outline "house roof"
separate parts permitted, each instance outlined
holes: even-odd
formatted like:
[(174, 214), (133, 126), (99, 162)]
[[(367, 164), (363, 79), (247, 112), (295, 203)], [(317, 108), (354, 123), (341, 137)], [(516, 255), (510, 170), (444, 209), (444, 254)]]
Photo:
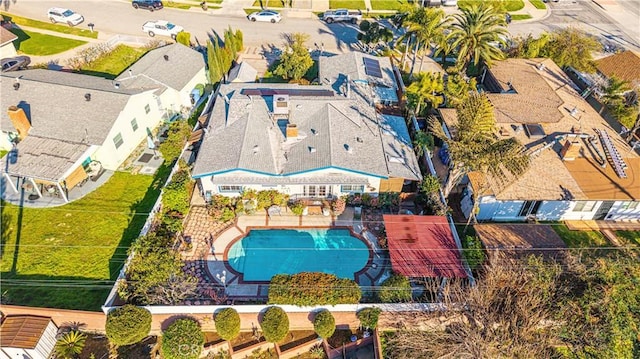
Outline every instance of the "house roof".
[[(516, 79), (519, 71), (544, 94), (553, 89), (556, 97), (562, 101), (556, 112), (561, 115), (559, 120), (551, 122), (545, 121), (545, 116), (535, 123), (536, 117), (528, 117), (519, 122), (516, 117), (510, 122), (502, 122), (497, 124), (499, 132), (495, 135), (501, 138), (514, 137), (522, 143), (530, 156), (530, 167), (522, 176), (515, 178), (508, 176), (498, 179), (485, 174), (485, 179), (489, 186), (486, 192), (494, 195), (499, 200), (583, 200), (640, 199), (640, 192), (633, 191), (640, 176), (640, 166), (634, 166), (638, 157), (617, 133), (580, 95), (570, 80), (558, 66), (550, 60), (538, 59), (510, 59), (505, 61), (496, 62), (490, 71), (500, 73), (502, 78), (506, 72), (512, 72), (516, 91), (520, 91), (518, 84), (523, 83)], [(594, 147), (601, 155), (605, 153), (595, 129), (607, 131), (613, 145), (627, 164), (627, 179), (622, 179), (611, 171), (611, 163), (607, 162), (604, 172), (599, 166), (594, 166)], [(581, 146), (580, 159), (563, 161), (561, 157), (561, 148), (570, 137)], [(509, 104), (508, 107), (521, 106), (524, 113), (528, 108), (534, 114), (536, 107), (543, 107), (542, 99), (539, 105), (530, 101), (513, 101), (519, 104)], [(531, 135), (523, 125), (539, 124), (544, 133), (539, 136)], [(497, 115), (505, 101), (492, 101)], [(572, 137), (576, 134), (597, 139), (595, 142)], [(503, 96), (507, 99), (514, 94), (489, 94), (494, 97)], [(526, 91), (530, 96), (538, 98), (537, 94)], [(540, 63), (545, 64), (544, 68), (537, 68)], [(547, 84), (547, 90), (543, 90), (543, 82)], [(508, 71), (503, 70), (503, 66), (507, 67)]]
[(390, 256), (393, 270), (407, 277), (445, 277), (449, 278), (456, 277), (463, 278), (467, 276), (461, 260), (461, 255), (446, 217), (440, 216), (388, 215), (383, 215), (384, 219)]
[(256, 81), (257, 73), (256, 69), (246, 62), (241, 62), (241, 63), (232, 68), (229, 73), (227, 83), (236, 82), (245, 82), (252, 83)]
[(0, 46), (2, 46), (8, 43), (12, 42), (18, 38), (17, 36), (3, 27), (0, 27)]
[[(71, 142), (101, 145), (132, 95), (139, 94), (140, 90), (120, 88), (115, 88), (112, 81), (98, 77), (51, 70), (35, 69), (2, 73), (1, 77), (2, 101), (6, 106), (13, 105), (23, 109), (31, 123), (30, 135), (52, 138)], [(14, 129), (5, 107), (0, 113), (0, 125), (4, 131)], [(19, 89), (14, 91), (14, 84), (17, 80), (20, 85)], [(85, 94), (91, 94), (90, 101), (85, 98)]]
[[(562, 249), (567, 248), (566, 244), (554, 230), (550, 226), (537, 224), (478, 224), (474, 226), (477, 235), (482, 242), (490, 257), (497, 255), (498, 253), (509, 256), (521, 257), (533, 254), (536, 255), (542, 255), (547, 258), (555, 258), (563, 253)], [(559, 249), (555, 251), (552, 249)]]
[(69, 142), (61, 140), (41, 137), (33, 135), (29, 135), (18, 143), (17, 147), (18, 155), (17, 161), (12, 164), (9, 160), (6, 170), (7, 173), (27, 177), (58, 182), (63, 180), (64, 175), (87, 151), (91, 147), (87, 144)]
[(169, 87), (179, 91), (183, 89), (205, 65), (203, 55), (197, 51), (178, 43), (176, 43), (151, 50), (142, 57), (116, 78), (123, 86), (134, 89), (136, 88), (143, 89), (156, 88), (160, 85)]
[[(395, 177), (417, 180), (421, 177), (404, 122), (392, 117), (381, 116), (361, 94), (367, 90), (365, 84), (353, 83), (351, 97), (339, 96), (328, 86), (302, 86), (294, 84), (251, 84), (233, 83), (220, 86), (219, 97), (212, 110), (208, 129), (200, 149), (193, 173), (194, 178), (242, 169), (255, 173), (277, 176), (284, 176), (327, 168), (334, 168), (386, 178)], [(279, 94), (288, 94), (289, 113), (278, 120), (278, 115), (273, 115), (273, 99)], [(284, 125), (287, 121), (297, 126), (299, 136), (294, 140), (285, 138)]]
[(11, 348), (34, 349), (51, 321), (52, 318), (28, 315), (17, 315), (15, 316), (7, 316), (2, 323), (0, 327), (0, 346), (3, 347)]
[(640, 86), (640, 53), (627, 50), (622, 52), (602, 58), (596, 61), (597, 70), (604, 75), (609, 78), (613, 76), (628, 82), (634, 86)]

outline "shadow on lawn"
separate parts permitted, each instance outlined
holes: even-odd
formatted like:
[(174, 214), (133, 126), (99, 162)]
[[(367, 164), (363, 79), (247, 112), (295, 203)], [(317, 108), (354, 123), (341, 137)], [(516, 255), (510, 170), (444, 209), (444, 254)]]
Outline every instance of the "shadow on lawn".
[(12, 33), (17, 36), (17, 39), (13, 41), (16, 51), (19, 51), (21, 43), (30, 39), (31, 37), (21, 29), (16, 27), (15, 27), (11, 29)]

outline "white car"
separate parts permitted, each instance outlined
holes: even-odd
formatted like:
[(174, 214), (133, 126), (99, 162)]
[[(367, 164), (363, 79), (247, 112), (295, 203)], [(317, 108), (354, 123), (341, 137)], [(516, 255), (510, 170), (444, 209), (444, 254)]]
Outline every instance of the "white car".
[(69, 9), (63, 8), (50, 8), (47, 13), (47, 16), (52, 23), (65, 23), (70, 26), (74, 26), (79, 24), (84, 21), (84, 17), (81, 15)]
[(249, 15), (248, 14), (248, 19), (253, 22), (258, 21), (268, 22), (275, 23), (280, 22), (282, 19), (281, 15), (277, 12), (270, 10), (262, 10), (264, 11), (255, 12)]
[(143, 32), (146, 32), (149, 36), (154, 37), (155, 35), (168, 36), (175, 40), (178, 33), (184, 31), (184, 28), (167, 21), (161, 20), (156, 21), (149, 21), (145, 23), (142, 27)]

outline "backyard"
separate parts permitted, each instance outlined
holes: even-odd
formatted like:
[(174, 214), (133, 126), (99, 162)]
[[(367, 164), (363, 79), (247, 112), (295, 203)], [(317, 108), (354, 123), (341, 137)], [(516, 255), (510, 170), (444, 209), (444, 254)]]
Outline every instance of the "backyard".
[(40, 209), (34, 208), (22, 208), (2, 203), (2, 238), (0, 256), (2, 262), (0, 266), (2, 281), (2, 303), (88, 310), (98, 311), (127, 257), (127, 250), (130, 244), (138, 235), (159, 193), (160, 179), (167, 174), (161, 169), (155, 177), (118, 172), (104, 185), (84, 198), (61, 207)]

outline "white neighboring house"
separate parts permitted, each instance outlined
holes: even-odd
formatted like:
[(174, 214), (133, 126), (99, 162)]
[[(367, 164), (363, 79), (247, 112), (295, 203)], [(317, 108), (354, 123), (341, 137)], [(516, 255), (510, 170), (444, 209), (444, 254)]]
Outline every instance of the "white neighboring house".
[(16, 143), (17, 158), (1, 170), (13, 191), (26, 182), (57, 186), (66, 201), (64, 193), (85, 179), (95, 163), (108, 170), (116, 170), (142, 141), (146, 140), (149, 132), (179, 112), (191, 107), (190, 96), (196, 85), (206, 83), (202, 54), (180, 44), (174, 44), (150, 51), (121, 76), (113, 80), (93, 76), (39, 69), (2, 73), (3, 103), (10, 108), (0, 114), (3, 149), (10, 150), (12, 143)]
[(13, 43), (18, 37), (3, 27), (0, 27), (0, 59), (2, 59), (16, 56), (17, 52)]
[(17, 315), (13, 316), (8, 316), (4, 318), (0, 327), (0, 359), (48, 359), (53, 351), (56, 341), (56, 336), (58, 328), (50, 318), (30, 315)]
[[(421, 175), (403, 117), (380, 114), (373, 105), (374, 97), (369, 83), (335, 70), (320, 76), (328, 84), (319, 86), (304, 86), (292, 84), (247, 84), (235, 83), (222, 85), (210, 116), (208, 127), (199, 151), (192, 174), (206, 199), (215, 194), (237, 196), (245, 189), (275, 189), (296, 198), (331, 198), (352, 193), (401, 192), (404, 181), (421, 181)], [(322, 75), (325, 57), (320, 59)]]
[[(499, 221), (523, 220), (533, 217), (539, 220), (621, 220), (640, 219), (640, 159), (622, 138), (580, 95), (575, 85), (551, 59), (510, 59), (496, 63), (483, 76), (483, 84), (494, 107), (498, 129), (497, 136), (501, 138), (515, 138), (524, 144), (531, 159), (530, 168), (519, 178), (498, 179), (476, 172), (468, 174), (469, 183), (463, 192), (461, 206), (465, 215), (469, 215), (475, 200), (479, 205), (478, 220)], [(455, 131), (456, 124), (455, 110), (443, 109), (446, 131)], [(620, 169), (615, 171), (614, 162), (618, 163)], [(612, 152), (616, 153), (618, 160), (613, 160)]]

